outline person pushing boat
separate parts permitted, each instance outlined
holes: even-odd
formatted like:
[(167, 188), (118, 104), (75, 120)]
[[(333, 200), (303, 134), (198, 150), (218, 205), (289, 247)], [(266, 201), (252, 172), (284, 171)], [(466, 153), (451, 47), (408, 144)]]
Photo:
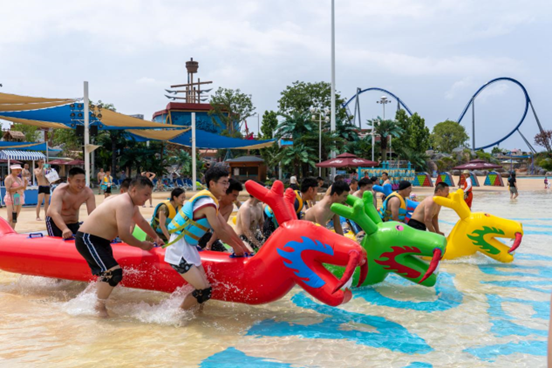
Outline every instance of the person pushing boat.
[(48, 208), (46, 219), (46, 224), (48, 235), (51, 236), (63, 237), (65, 239), (71, 238), (79, 230), (79, 211), (82, 204), (86, 202), (88, 216), (95, 210), (96, 206), (94, 194), (92, 190), (85, 186), (85, 172), (82, 168), (74, 167), (69, 172), (67, 183), (61, 184), (56, 188), (52, 196), (51, 204)]
[[(111, 239), (118, 237), (124, 242), (131, 246), (137, 247), (147, 251), (152, 249), (155, 243), (160, 246), (165, 245), (162, 240), (140, 213), (139, 208), (151, 197), (153, 186), (152, 182), (146, 177), (138, 176), (131, 181), (129, 191), (105, 202), (89, 215), (80, 228), (75, 237), (75, 244), (78, 251), (87, 262), (93, 275), (98, 276), (99, 280), (96, 291), (97, 297), (95, 309), (101, 317), (108, 317), (106, 303), (114, 287), (118, 285), (123, 279), (123, 271), (113, 256), (111, 245)], [(132, 221), (148, 235), (156, 242), (140, 241), (134, 237), (130, 231)]]
[(449, 185), (444, 182), (440, 182), (435, 186), (434, 195), (426, 197), (416, 208), (411, 218), (408, 222), (408, 225), (416, 229), (424, 231), (428, 230), (432, 232), (444, 235), (444, 233), (439, 230), (438, 216), (442, 207), (433, 201), (433, 197), (437, 196), (446, 198), (449, 194)]

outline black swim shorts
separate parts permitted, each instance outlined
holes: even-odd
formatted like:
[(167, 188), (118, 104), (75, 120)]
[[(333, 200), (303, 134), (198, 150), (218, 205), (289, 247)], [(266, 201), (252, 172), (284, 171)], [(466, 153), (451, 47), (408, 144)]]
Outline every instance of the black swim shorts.
[(425, 224), (421, 222), (414, 219), (410, 219), (408, 222), (408, 225), (413, 228), (423, 231), (426, 231), (427, 229)]
[[(212, 232), (206, 232), (200, 239), (197, 244), (204, 250), (207, 244), (210, 240), (212, 236)], [(225, 247), (222, 242), (218, 239), (212, 244), (211, 249), (213, 251), (221, 252), (225, 252), (227, 251)]]
[[(46, 224), (48, 235), (51, 236), (62, 237), (62, 230), (59, 229), (51, 217), (47, 216), (45, 222), (46, 220)], [(77, 233), (80, 226), (80, 223), (73, 223), (71, 224), (66, 224), (67, 227), (71, 230), (72, 234), (76, 234)]]
[(78, 231), (75, 237), (75, 244), (78, 251), (86, 260), (91, 270), (93, 275), (99, 276), (104, 272), (118, 265), (117, 261), (114, 259), (112, 249), (109, 240), (93, 235)]
[(181, 258), (181, 260), (178, 266), (176, 265), (170, 264), (172, 268), (176, 270), (179, 274), (184, 274), (188, 272), (194, 265), (189, 263), (183, 258)]
[(49, 195), (51, 194), (51, 190), (49, 185), (47, 186), (39, 186), (38, 189), (38, 194), (42, 194), (43, 193), (47, 195)]
[(104, 190), (104, 194), (105, 193), (111, 194), (112, 192), (111, 193), (112, 188), (113, 187), (109, 186)]

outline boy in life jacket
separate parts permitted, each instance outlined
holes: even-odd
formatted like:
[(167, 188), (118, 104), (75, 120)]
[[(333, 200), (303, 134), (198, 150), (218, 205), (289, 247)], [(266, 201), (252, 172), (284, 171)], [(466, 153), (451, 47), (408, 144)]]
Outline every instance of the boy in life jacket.
[(464, 199), (469, 208), (471, 209), (472, 202), (473, 198), (472, 187), (472, 182), (469, 170), (464, 170), (463, 173), (464, 178), (465, 178), (463, 186), (464, 195)]
[(208, 189), (199, 192), (186, 202), (169, 225), (168, 230), (171, 235), (165, 253), (165, 262), (169, 263), (184, 279), (188, 283), (196, 289), (186, 296), (180, 308), (187, 310), (202, 304), (211, 298), (212, 289), (202, 265), (197, 245), (202, 236), (211, 229), (215, 232), (220, 239), (231, 246), (237, 256), (242, 256), (247, 250), (246, 246), (224, 219), (219, 212), (219, 201), (229, 186), (229, 175), (226, 168), (219, 166), (213, 166), (205, 174), (205, 181)]
[[(234, 203), (238, 200), (239, 194), (243, 189), (243, 185), (237, 180), (230, 178), (229, 181), (229, 185), (225, 195), (223, 195), (219, 201), (219, 212), (227, 223), (233, 211)], [(226, 252), (227, 251), (224, 245), (218, 238), (217, 234), (210, 231), (205, 234), (199, 241), (199, 246), (204, 249), (222, 252)]]
[(186, 198), (184, 189), (180, 188), (174, 188), (170, 195), (170, 200), (167, 200), (160, 203), (155, 207), (150, 223), (152, 227), (156, 232), (160, 238), (167, 242), (170, 237), (167, 227), (171, 222), (180, 208), (181, 208)]
[[(316, 198), (319, 185), (319, 181), (316, 178), (308, 177), (302, 181), (300, 190), (295, 190), (296, 197), (294, 206), (298, 219), (301, 219), (303, 214), (302, 211), (309, 208), (308, 202), (314, 202)], [(264, 211), (264, 215), (263, 236), (267, 239), (275, 231), (278, 226), (277, 222), (271, 208), (269, 206), (265, 206)]]
[(101, 184), (101, 188), (104, 192), (104, 198), (106, 198), (110, 196), (112, 192), (113, 178), (110, 174), (110, 170), (105, 171), (105, 175), (102, 180)]
[(398, 190), (394, 192), (387, 196), (382, 206), (381, 212), (383, 216), (383, 221), (395, 221), (406, 222), (405, 217), (406, 219), (407, 210), (405, 198), (408, 198), (412, 190), (412, 184), (408, 181), (400, 181)]

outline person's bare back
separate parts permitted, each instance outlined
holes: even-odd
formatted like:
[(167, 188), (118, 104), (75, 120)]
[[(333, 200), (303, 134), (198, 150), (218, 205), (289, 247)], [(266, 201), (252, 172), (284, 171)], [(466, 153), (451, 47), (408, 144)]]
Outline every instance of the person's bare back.
[(258, 247), (261, 246), (260, 245), (255, 236), (257, 230), (262, 229), (263, 213), (262, 206), (259, 201), (254, 198), (251, 198), (243, 203), (238, 212), (236, 224), (236, 234), (242, 236), (242, 235), (246, 237)]
[[(108, 201), (105, 201), (93, 211), (80, 228), (79, 231), (100, 237), (108, 240), (113, 239), (122, 233), (120, 226), (126, 226), (126, 232), (129, 232), (130, 226), (134, 224), (133, 218), (139, 213), (138, 207), (134, 205), (129, 195), (125, 194), (114, 197)], [(125, 220), (123, 223), (118, 223), (117, 218), (121, 218)]]
[(324, 198), (311, 208), (306, 211), (304, 218), (305, 220), (320, 224), (320, 225), (325, 226), (335, 215), (331, 210), (331, 204), (330, 196), (325, 196)]
[[(55, 190), (52, 196), (52, 203), (48, 210), (47, 216), (54, 216), (51, 212), (57, 207), (58, 212), (65, 223), (78, 223), (80, 206), (85, 202), (89, 208), (89, 206), (87, 202), (92, 201), (95, 208), (95, 200), (93, 192), (90, 188), (86, 187), (81, 191), (77, 193), (70, 191), (69, 184), (65, 183), (58, 186)], [(88, 208), (89, 214), (93, 209)]]

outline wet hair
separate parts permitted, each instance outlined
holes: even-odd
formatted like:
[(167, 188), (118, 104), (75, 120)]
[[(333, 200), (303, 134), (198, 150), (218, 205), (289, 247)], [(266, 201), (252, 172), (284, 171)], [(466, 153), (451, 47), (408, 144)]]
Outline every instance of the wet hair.
[(243, 190), (243, 186), (242, 183), (235, 179), (231, 178), (229, 180), (229, 186), (226, 192), (226, 194), (230, 194), (234, 191), (236, 191), (240, 192)]
[(435, 188), (434, 193), (437, 193), (437, 191), (442, 190), (450, 186), (445, 182), (438, 182), (440, 183), (436, 184)]
[(137, 186), (140, 187), (144, 187), (149, 186), (147, 187), (153, 188), (153, 184), (150, 179), (145, 176), (143, 176), (139, 175), (132, 179), (129, 185), (129, 189), (130, 188)]
[(318, 187), (318, 183), (317, 180), (311, 177), (304, 178), (301, 184), (301, 188), (300, 189), (301, 193), (305, 193), (312, 187), (316, 189)]
[(344, 180), (344, 176), (342, 175), (336, 175), (334, 179), (334, 183), (337, 182)]
[(362, 178), (359, 182), (358, 184), (360, 189), (361, 188), (364, 187), (368, 185), (372, 185), (373, 183), (372, 179), (366, 178)]
[(82, 168), (78, 167), (74, 167), (70, 169), (68, 173), (68, 177), (71, 178), (77, 175), (81, 174), (86, 175), (84, 170)]
[(378, 178), (379, 177), (375, 176), (370, 179), (372, 182), (373, 183), (374, 183), (378, 182)]
[(185, 191), (183, 188), (177, 187), (179, 188), (176, 188), (171, 191), (170, 200), (173, 200), (174, 197), (178, 197), (182, 194), (186, 192)]
[(126, 178), (121, 182), (120, 187), (121, 191), (123, 189), (125, 189), (127, 192), (130, 187), (131, 180), (130, 178)]
[(226, 168), (221, 166), (222, 165), (215, 165), (207, 170), (205, 174), (205, 182), (207, 187), (210, 188), (210, 181), (212, 181), (216, 182), (222, 177), (226, 177), (230, 176)]
[(390, 176), (388, 174), (388, 172), (383, 172), (382, 175)]
[(331, 189), (330, 195), (333, 195), (334, 193), (338, 193), (336, 194), (341, 195), (344, 191), (349, 192), (350, 192), (350, 188), (348, 184), (344, 181), (337, 181), (332, 184)]
[(350, 185), (351, 184), (358, 183), (358, 180), (356, 178), (352, 178), (351, 181)]
[(316, 178), (317, 181), (324, 181), (324, 179), (323, 178), (319, 176), (319, 177)]

